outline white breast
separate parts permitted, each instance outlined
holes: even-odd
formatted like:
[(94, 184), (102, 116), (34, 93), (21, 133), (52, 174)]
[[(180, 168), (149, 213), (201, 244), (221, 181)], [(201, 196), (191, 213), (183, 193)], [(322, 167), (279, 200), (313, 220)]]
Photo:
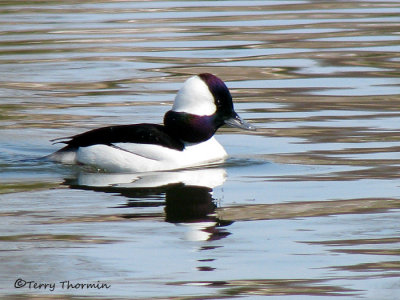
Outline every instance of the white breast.
[(214, 137), (204, 142), (197, 144), (187, 145), (183, 151), (175, 150), (157, 145), (147, 144), (125, 143), (116, 143), (115, 147), (99, 144), (86, 147), (80, 147), (76, 154), (76, 158), (77, 162), (87, 165), (89, 165), (112, 172), (145, 172), (163, 170), (170, 170), (202, 165), (222, 161), (227, 157), (227, 153)]

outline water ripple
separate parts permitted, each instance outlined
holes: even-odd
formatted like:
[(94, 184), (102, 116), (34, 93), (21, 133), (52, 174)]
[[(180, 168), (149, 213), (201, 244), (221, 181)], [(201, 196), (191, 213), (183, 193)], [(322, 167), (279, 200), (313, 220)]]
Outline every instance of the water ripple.
[[(0, 284), (3, 296), (21, 292), (22, 299), (49, 294), (42, 290), (15, 290), (12, 283), (21, 276), (32, 280), (110, 280), (113, 288), (102, 293), (69, 291), (73, 296), (137, 298), (229, 298), (233, 296), (271, 295), (302, 296), (339, 296), (390, 299), (399, 294), (398, 283), (399, 151), (400, 64), (399, 5), (396, 1), (254, 1), (250, 3), (235, 1), (72, 1), (1, 2), (0, 36), (0, 222), (4, 232), (0, 238), (1, 258), (4, 262)], [(217, 137), (232, 156), (226, 164), (176, 173), (109, 176), (77, 167), (57, 166), (39, 159), (57, 149), (49, 140), (105, 125), (150, 122), (160, 123), (184, 80), (199, 72), (211, 72), (221, 77), (231, 89), (237, 111), (260, 128), (256, 132), (246, 133), (222, 127)], [(215, 181), (213, 186), (201, 186), (200, 180)]]

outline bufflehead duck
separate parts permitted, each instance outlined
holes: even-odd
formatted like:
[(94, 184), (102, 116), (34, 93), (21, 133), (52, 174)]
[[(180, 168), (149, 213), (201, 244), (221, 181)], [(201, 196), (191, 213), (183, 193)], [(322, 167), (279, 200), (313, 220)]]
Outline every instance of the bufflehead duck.
[(145, 172), (177, 169), (202, 165), (210, 163), (222, 162), (227, 156), (226, 152), (213, 136), (219, 127), (225, 124), (229, 126), (250, 130), (256, 129), (242, 120), (234, 110), (231, 94), (223, 81), (216, 76), (208, 73), (204, 73), (189, 78), (178, 92), (171, 110), (164, 115), (164, 125), (146, 123), (129, 125), (119, 125), (99, 128), (70, 137), (51, 140), (68, 145), (48, 157), (54, 161), (69, 164), (80, 164), (92, 166), (111, 172)]

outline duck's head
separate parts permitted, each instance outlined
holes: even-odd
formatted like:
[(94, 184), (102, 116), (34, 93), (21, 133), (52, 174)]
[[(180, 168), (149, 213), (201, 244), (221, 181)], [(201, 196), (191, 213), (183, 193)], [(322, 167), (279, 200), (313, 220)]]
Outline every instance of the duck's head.
[(212, 136), (218, 128), (225, 124), (231, 127), (235, 127), (248, 130), (255, 130), (255, 128), (241, 119), (234, 109), (232, 98), (228, 88), (222, 80), (216, 76), (208, 73), (204, 73), (188, 78), (177, 94), (172, 109), (165, 114), (164, 121), (165, 126), (178, 135), (183, 141), (192, 142), (199, 142), (207, 140)]

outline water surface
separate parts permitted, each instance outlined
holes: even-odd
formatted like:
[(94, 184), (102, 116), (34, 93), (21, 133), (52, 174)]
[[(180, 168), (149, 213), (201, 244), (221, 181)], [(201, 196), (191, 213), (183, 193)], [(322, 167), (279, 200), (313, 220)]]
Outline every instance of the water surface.
[[(400, 106), (400, 4), (396, 1), (325, 1), (281, 1), (234, 1), (63, 1), (1, 1), (0, 6), (0, 217), (0, 284), (2, 297), (27, 299), (37, 294), (57, 298), (91, 297), (153, 299), (208, 299), (269, 297), (298, 299), (339, 297), (343, 299), (396, 299), (400, 292), (399, 236)], [(217, 137), (231, 156), (224, 164), (195, 169), (144, 174), (104, 174), (73, 166), (62, 166), (38, 159), (58, 149), (50, 140), (106, 125), (162, 121), (184, 79), (202, 72), (211, 72), (222, 78), (231, 90), (238, 113), (259, 128), (256, 132), (244, 132), (227, 128), (220, 129)]]

